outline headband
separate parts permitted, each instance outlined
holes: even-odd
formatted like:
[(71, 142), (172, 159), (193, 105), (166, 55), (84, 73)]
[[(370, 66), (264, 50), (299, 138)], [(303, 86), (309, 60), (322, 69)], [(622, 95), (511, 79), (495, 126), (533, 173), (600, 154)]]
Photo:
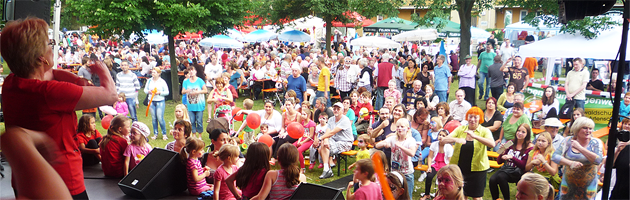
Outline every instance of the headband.
[(402, 176), (399, 172), (395, 171), (390, 173), (393, 174), (399, 179), (399, 180), (401, 184), (404, 184), (404, 180)]

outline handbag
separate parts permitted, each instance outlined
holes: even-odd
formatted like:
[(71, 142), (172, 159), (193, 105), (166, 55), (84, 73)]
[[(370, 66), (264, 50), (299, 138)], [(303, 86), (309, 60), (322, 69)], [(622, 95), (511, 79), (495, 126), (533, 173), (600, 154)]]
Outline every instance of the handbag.
[(523, 174), (522, 170), (520, 168), (516, 167), (508, 166), (509, 165), (504, 165), (498, 170), (507, 174), (511, 177), (514, 177), (520, 179), (520, 178)]
[(143, 99), (143, 104), (144, 106), (148, 106), (149, 96), (151, 94), (147, 94), (144, 100)]
[(562, 119), (571, 119), (571, 115), (573, 114), (573, 110), (575, 105), (575, 100), (566, 100), (565, 104), (562, 106), (558, 115), (559, 118)]

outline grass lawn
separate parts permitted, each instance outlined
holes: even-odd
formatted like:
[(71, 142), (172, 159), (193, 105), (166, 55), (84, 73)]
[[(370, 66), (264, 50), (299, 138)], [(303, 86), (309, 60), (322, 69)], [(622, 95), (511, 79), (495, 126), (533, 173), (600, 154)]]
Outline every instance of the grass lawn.
[[(307, 181), (311, 183), (324, 184), (335, 180), (339, 178), (335, 168), (334, 171), (335, 175), (333, 178), (325, 179), (318, 179), (319, 175), (322, 173), (322, 169), (316, 169), (310, 170), (306, 170)], [(165, 111), (164, 118), (167, 125), (167, 135), (171, 128), (168, 124), (171, 124), (174, 120), (174, 108), (180, 102), (171, 101), (167, 101)], [(146, 106), (140, 105), (137, 109), (138, 120), (146, 124), (152, 129), (151, 115), (146, 116)], [(425, 191), (424, 186), (424, 182), (417, 182), (420, 172), (415, 172), (415, 189), (412, 199), (419, 199), (421, 194)], [(152, 140), (148, 143), (154, 147), (164, 148), (166, 144), (172, 140), (172, 136), (169, 135), (169, 140), (165, 141), (160, 139), (156, 140)], [(451, 85), (450, 89), (449, 102), (455, 99), (454, 93), (458, 88), (458, 82), (456, 79)], [(263, 110), (263, 100), (255, 100), (253, 110)], [(515, 184), (511, 183), (510, 186), (510, 197), (514, 197), (516, 194), (516, 189)], [(106, 134), (106, 130), (99, 125), (101, 121), (97, 120), (97, 128), (100, 133), (104, 135)], [(476, 103), (481, 109), (485, 109), (485, 101), (476, 99)], [(486, 184), (484, 199), (491, 199), (489, 188)], [(208, 133), (203, 133), (203, 139), (206, 144), (210, 144), (210, 140), (208, 137)], [(242, 107), (242, 102), (246, 97), (241, 96), (236, 103), (237, 107)], [(2, 63), (4, 69), (3, 76), (9, 73), (6, 63)], [(342, 177), (346, 175), (351, 175), (352, 171), (348, 170), (346, 171), (342, 169)], [(535, 78), (539, 78), (543, 77), (542, 72), (536, 72)], [(235, 122), (234, 127), (237, 128), (243, 123), (241, 122)], [(145, 97), (146, 95), (141, 89), (139, 97)], [(350, 158), (348, 161), (349, 164), (354, 162), (356, 158)], [(436, 193), (436, 186), (433, 184), (433, 190), (429, 193)], [(204, 123), (207, 118), (208, 113), (207, 110), (204, 114)], [(0, 130), (4, 130), (4, 123), (0, 123)], [(81, 111), (76, 112), (78, 118), (81, 116)], [(487, 178), (489, 179), (494, 173), (489, 173)], [(599, 125), (595, 128), (600, 128), (604, 126)], [(473, 59), (473, 63), (476, 63), (477, 59)], [(279, 105), (275, 108), (279, 111)], [(608, 137), (604, 137), (603, 141)], [(274, 166), (274, 168), (278, 168), (278, 166)], [(343, 193), (345, 194), (345, 189)]]

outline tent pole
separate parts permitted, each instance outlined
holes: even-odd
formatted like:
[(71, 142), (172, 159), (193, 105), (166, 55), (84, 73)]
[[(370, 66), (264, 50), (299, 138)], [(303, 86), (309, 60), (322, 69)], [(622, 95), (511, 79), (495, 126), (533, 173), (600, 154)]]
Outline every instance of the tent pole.
[(615, 95), (613, 103), (613, 115), (612, 115), (610, 131), (608, 137), (608, 150), (607, 155), (605, 172), (604, 181), (602, 189), (603, 190), (602, 199), (608, 199), (609, 195), (610, 187), (610, 182), (612, 170), (614, 163), (614, 153), (616, 145), (616, 141), (618, 137), (618, 131), (617, 126), (619, 118), (619, 110), (621, 99), (622, 89), (623, 89), (622, 85), (624, 84), (623, 79), (626, 61), (626, 50), (627, 46), (629, 22), (627, 16), (630, 11), (628, 7), (628, 3), (626, 0), (624, 7), (624, 14), (622, 35), (620, 49), (620, 55), (618, 65), (617, 82), (617, 86), (615, 89)]

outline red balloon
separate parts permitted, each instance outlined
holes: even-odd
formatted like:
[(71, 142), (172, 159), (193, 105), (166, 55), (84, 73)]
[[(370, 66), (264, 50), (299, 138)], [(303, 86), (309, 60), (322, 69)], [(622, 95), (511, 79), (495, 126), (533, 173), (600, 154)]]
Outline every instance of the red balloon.
[(271, 136), (264, 134), (263, 135), (259, 137), (258, 142), (264, 143), (265, 144), (269, 146), (269, 147), (273, 147), (272, 146), (274, 142), (274, 141)]
[(256, 113), (249, 113), (246, 119), (247, 126), (252, 129), (256, 129), (260, 126), (261, 120), (260, 116)]
[(101, 123), (102, 127), (107, 130), (108, 128), (109, 130), (110, 123), (113, 118), (113, 115), (106, 115), (106, 116), (102, 118)]
[(297, 139), (303, 136), (305, 130), (303, 126), (299, 123), (297, 122), (293, 122), (288, 125), (286, 131), (287, 129), (288, 135), (292, 138)]
[(233, 119), (237, 121), (243, 121), (244, 114), (242, 113), (239, 115), (235, 115), (242, 109), (240, 108), (236, 107), (232, 110), (232, 114), (234, 117)]
[(459, 121), (455, 120), (452, 120), (445, 124), (447, 125), (443, 126), (445, 127), (443, 128), (449, 131), (449, 133), (453, 132), (453, 130), (454, 130), (461, 125)]

